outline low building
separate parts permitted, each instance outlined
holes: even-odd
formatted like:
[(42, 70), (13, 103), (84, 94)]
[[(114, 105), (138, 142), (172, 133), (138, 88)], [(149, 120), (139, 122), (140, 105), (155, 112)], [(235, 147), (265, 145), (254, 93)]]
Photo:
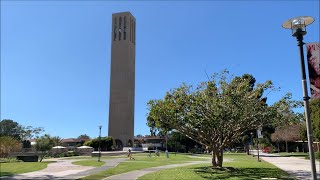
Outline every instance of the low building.
[(62, 146), (65, 146), (68, 150), (69, 151), (75, 151), (76, 149), (76, 147), (82, 146), (86, 140), (85, 139), (71, 138), (66, 138), (68, 139), (63, 139), (61, 142)]

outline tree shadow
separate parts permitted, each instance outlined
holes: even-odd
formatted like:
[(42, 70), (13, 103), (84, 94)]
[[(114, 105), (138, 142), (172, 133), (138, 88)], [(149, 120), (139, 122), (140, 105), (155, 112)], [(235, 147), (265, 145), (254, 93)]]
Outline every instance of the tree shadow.
[(203, 166), (205, 167), (199, 167), (193, 168), (193, 171), (200, 176), (205, 179), (222, 179), (237, 178), (249, 180), (252, 180), (264, 178), (278, 178), (286, 180), (290, 180), (294, 179), (287, 176), (283, 176), (283, 174), (279, 173), (279, 169), (265, 168), (236, 168), (230, 167), (216, 168), (208, 166)]
[(0, 177), (5, 176), (10, 176), (15, 175), (11, 172), (3, 172), (1, 169), (0, 173)]

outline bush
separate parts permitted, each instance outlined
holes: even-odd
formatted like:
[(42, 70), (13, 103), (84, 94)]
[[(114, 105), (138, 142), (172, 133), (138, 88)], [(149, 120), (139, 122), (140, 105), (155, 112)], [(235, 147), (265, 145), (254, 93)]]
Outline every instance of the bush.
[[(101, 149), (104, 150), (108, 150), (108, 151), (112, 150), (112, 146), (115, 144), (113, 138), (111, 137), (101, 137)], [(95, 148), (93, 149), (98, 150), (99, 144), (99, 138), (95, 138), (95, 139), (90, 140), (84, 143), (85, 146), (89, 146)]]
[(19, 160), (15, 158), (0, 158), (0, 162), (3, 163), (9, 163), (18, 162), (22, 162), (22, 160)]
[(77, 152), (72, 151), (70, 152), (59, 153), (53, 154), (54, 159), (55, 158), (66, 157), (78, 156), (81, 155)]
[(16, 139), (10, 136), (4, 136), (0, 137), (0, 158), (4, 158), (8, 157), (9, 154), (15, 151), (17, 151), (21, 150), (21, 143)]
[[(320, 153), (319, 152), (316, 152), (314, 153), (315, 159), (320, 159)], [(307, 154), (306, 159), (310, 159), (309, 152), (308, 155)]]

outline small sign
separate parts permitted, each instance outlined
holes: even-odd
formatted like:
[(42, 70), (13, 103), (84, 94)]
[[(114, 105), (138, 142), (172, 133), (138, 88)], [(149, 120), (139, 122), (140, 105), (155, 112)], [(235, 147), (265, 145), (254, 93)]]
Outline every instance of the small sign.
[(259, 138), (263, 138), (262, 132), (262, 128), (258, 128), (257, 131), (257, 137)]

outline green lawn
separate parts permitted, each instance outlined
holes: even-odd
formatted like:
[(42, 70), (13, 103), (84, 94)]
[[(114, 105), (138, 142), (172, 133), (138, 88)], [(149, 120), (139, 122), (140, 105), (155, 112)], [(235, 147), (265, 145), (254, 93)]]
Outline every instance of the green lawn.
[(308, 153), (298, 152), (292, 152), (288, 153), (284, 152), (279, 152), (281, 153), (276, 153), (274, 154), (279, 154), (280, 156), (289, 157), (303, 157), (304, 158), (308, 156)]
[(24, 173), (28, 172), (37, 171), (46, 168), (49, 162), (15, 162), (13, 163), (0, 163), (1, 170), (0, 172), (0, 176), (7, 176)]
[(177, 179), (177, 180), (192, 179), (202, 180), (209, 179), (225, 179), (252, 180), (264, 178), (290, 179), (287, 173), (279, 169), (275, 166), (266, 162), (257, 162), (257, 158), (243, 154), (225, 154), (225, 158), (232, 159), (232, 162), (226, 162), (223, 164), (224, 168), (222, 169), (216, 169), (211, 167), (211, 164), (202, 164), (182, 167), (164, 170), (146, 175), (139, 178), (139, 180), (154, 180)]
[(82, 178), (80, 179), (88, 179), (92, 180), (97, 179), (102, 179), (106, 177), (114, 175), (131, 171), (136, 170), (152, 167), (166, 165), (170, 164), (174, 164), (185, 163), (191, 161), (202, 161), (205, 159), (189, 157), (189, 155), (179, 154), (176, 155), (172, 154), (169, 155), (169, 158), (166, 158), (164, 153), (161, 153), (160, 157), (155, 157), (154, 154), (151, 158), (147, 157), (147, 154), (135, 154), (132, 156), (136, 159), (134, 160), (129, 160), (121, 163), (117, 166), (113, 168), (107, 170), (93, 175)]
[(102, 161), (98, 162), (97, 160), (80, 160), (82, 161), (78, 161), (72, 162), (72, 164), (84, 166), (90, 166), (97, 167), (101, 166), (105, 164), (106, 163)]

